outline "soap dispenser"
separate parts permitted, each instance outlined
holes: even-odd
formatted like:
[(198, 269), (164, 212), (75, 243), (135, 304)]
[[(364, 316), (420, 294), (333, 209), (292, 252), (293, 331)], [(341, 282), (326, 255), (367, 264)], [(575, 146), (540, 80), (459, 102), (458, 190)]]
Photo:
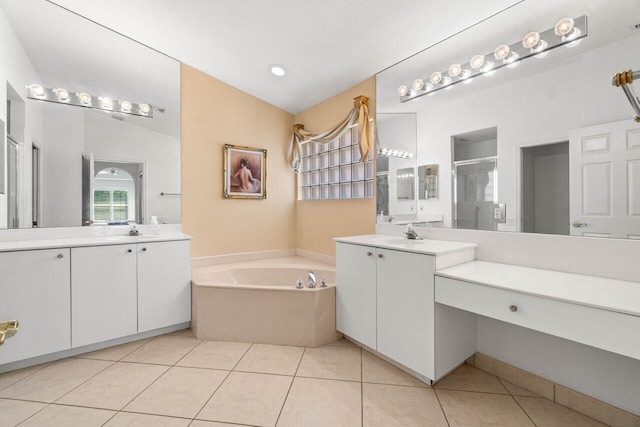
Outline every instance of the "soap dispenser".
[(159, 235), (160, 233), (160, 228), (158, 224), (157, 216), (151, 216), (151, 223), (150, 221), (151, 227), (151, 231), (153, 235)]

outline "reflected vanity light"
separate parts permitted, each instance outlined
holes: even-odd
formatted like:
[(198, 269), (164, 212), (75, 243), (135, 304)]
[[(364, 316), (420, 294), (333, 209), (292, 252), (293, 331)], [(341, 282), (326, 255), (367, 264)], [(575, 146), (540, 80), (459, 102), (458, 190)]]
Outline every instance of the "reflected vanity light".
[(114, 100), (109, 97), (98, 96), (92, 95), (86, 92), (70, 92), (64, 88), (60, 88), (50, 89), (38, 84), (27, 85), (27, 98), (37, 100), (76, 106), (130, 115), (152, 118), (154, 109), (163, 112), (163, 109), (158, 109), (147, 103), (142, 103), (138, 104), (127, 100)]
[(378, 151), (378, 155), (381, 156), (390, 157), (394, 157), (406, 159), (411, 158), (413, 157), (413, 153), (398, 150), (394, 150), (387, 148), (380, 148)]
[[(485, 55), (479, 54), (475, 55), (465, 64), (454, 63), (445, 71), (435, 71), (430, 74), (428, 80), (432, 85), (427, 84), (421, 79), (416, 79), (410, 89), (404, 84), (397, 89), (401, 102), (406, 102), (424, 95), (431, 95), (435, 92), (442, 89), (450, 89), (452, 85), (462, 82), (468, 84), (478, 75), (492, 76), (498, 69), (505, 67), (514, 69), (522, 61), (531, 57), (544, 58), (550, 50), (560, 46), (573, 47), (580, 43), (581, 39), (587, 36), (587, 18), (585, 14), (575, 19), (568, 17), (558, 20), (553, 27), (541, 32), (532, 31), (528, 32), (519, 40), (511, 44), (500, 44), (490, 53)], [(419, 81), (425, 85), (419, 89), (414, 86)]]

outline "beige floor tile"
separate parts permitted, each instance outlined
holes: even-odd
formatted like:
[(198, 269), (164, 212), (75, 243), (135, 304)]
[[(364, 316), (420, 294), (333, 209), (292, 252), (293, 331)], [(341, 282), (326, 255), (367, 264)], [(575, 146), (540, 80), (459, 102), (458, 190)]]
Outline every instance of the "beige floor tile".
[(199, 346), (195, 348), (177, 363), (177, 366), (182, 366), (228, 370), (232, 370), (252, 344), (246, 343), (227, 342), (217, 341), (203, 341)]
[(606, 425), (586, 416), (543, 398), (529, 397), (514, 397), (536, 425), (548, 427), (605, 427)]
[(136, 341), (99, 350), (92, 352), (79, 355), (75, 357), (82, 358), (113, 361), (118, 361), (131, 353), (150, 341), (150, 339)]
[(193, 338), (174, 336), (162, 336), (152, 340), (121, 360), (129, 362), (148, 363), (157, 364), (172, 365), (176, 363), (201, 342)]
[(125, 411), (190, 418), (195, 417), (226, 377), (229, 372), (217, 370), (193, 368), (173, 367), (125, 407)]
[(39, 411), (45, 408), (48, 404), (41, 403), (21, 401), (0, 399), (0, 427), (12, 427), (25, 420)]
[(349, 347), (357, 347), (357, 345), (350, 341), (344, 338), (341, 338), (337, 340), (324, 345), (326, 346), (330, 346)]
[(434, 385), (434, 388), (441, 389), (464, 391), (469, 391), (504, 394), (508, 394), (507, 389), (502, 385), (497, 377), (476, 368), (464, 364)]
[(298, 347), (262, 344), (254, 344), (242, 358), (234, 370), (252, 372), (274, 374), (288, 375), (292, 376), (295, 374), (304, 351), (304, 347)]
[(198, 420), (194, 420), (189, 426), (190, 427), (241, 427), (246, 426), (248, 425), (238, 424), (232, 424), (215, 422)]
[(363, 384), (363, 427), (447, 427), (448, 425), (434, 391), (430, 389), (380, 384)]
[(491, 394), (472, 392), (445, 390), (438, 389), (436, 392), (448, 421), (451, 427), (490, 427), (504, 426), (513, 427), (536, 427), (516, 402), (512, 396), (508, 395)]
[(510, 382), (506, 380), (499, 378), (499, 379), (503, 386), (507, 389), (510, 394), (514, 396), (537, 397), (542, 397), (538, 395), (517, 385)]
[(45, 402), (52, 402), (56, 400), (100, 372), (108, 368), (114, 362), (71, 358), (61, 360), (46, 367), (40, 370), (18, 382), (0, 391), (0, 397), (12, 398)]
[(56, 403), (90, 407), (95, 408), (119, 410), (121, 409), (147, 387), (162, 375), (169, 368), (165, 366), (118, 362), (61, 398)]
[(293, 383), (278, 422), (277, 427), (347, 427), (360, 426), (362, 421), (361, 390), (361, 384), (355, 382), (296, 377)]
[(81, 427), (101, 426), (115, 414), (115, 412), (106, 410), (69, 406), (51, 405), (45, 409), (29, 419), (19, 426), (23, 427)]
[(205, 420), (261, 426), (274, 426), (290, 387), (293, 378), (285, 376), (238, 372), (231, 372), (227, 378), (196, 418)]
[(46, 367), (52, 363), (46, 363), (21, 369), (8, 372), (0, 374), (0, 390), (9, 386)]
[(307, 348), (298, 369), (297, 376), (315, 378), (357, 381), (361, 381), (361, 350), (358, 348), (325, 346), (327, 347)]
[(176, 418), (152, 415), (120, 412), (108, 422), (104, 427), (187, 427), (191, 421), (190, 419)]
[(362, 382), (385, 384), (424, 387), (429, 387), (429, 385), (406, 373), (389, 363), (367, 351), (362, 350)]

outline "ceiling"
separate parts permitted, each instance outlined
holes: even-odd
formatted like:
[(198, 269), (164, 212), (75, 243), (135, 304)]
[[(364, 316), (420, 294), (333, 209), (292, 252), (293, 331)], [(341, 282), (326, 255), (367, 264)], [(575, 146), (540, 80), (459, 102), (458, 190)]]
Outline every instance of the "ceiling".
[[(297, 113), (372, 76), (390, 66), (504, 9), (525, 0), (449, 0), (445, 2), (433, 0), (271, 0), (92, 0), (49, 0), (170, 56), (289, 112)], [(288, 73), (280, 78), (273, 76), (267, 67), (272, 64), (281, 64)]]

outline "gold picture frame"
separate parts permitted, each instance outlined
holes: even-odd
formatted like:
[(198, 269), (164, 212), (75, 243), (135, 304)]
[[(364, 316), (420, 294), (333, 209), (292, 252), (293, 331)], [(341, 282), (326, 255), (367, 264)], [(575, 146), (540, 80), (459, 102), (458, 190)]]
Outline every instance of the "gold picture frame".
[(267, 150), (258, 148), (225, 144), (224, 149), (224, 198), (252, 199), (266, 199), (267, 195), (266, 188), (266, 170)]

